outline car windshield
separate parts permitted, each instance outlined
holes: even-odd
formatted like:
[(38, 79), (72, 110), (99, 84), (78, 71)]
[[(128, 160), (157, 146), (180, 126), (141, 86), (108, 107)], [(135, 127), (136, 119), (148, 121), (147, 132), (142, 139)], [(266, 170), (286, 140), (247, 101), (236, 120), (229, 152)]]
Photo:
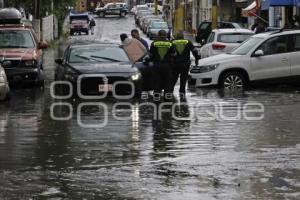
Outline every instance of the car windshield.
[(153, 22), (152, 25), (153, 28), (160, 29), (168, 29), (168, 24), (165, 22)]
[(22, 31), (0, 31), (0, 48), (34, 48), (35, 46), (35, 44), (31, 34), (30, 31), (20, 30)]
[(124, 50), (119, 47), (103, 46), (89, 46), (85, 47), (78, 47), (71, 49), (71, 51), (69, 57), (69, 63), (78, 63), (97, 62), (129, 62), (129, 59), (127, 55)]
[(204, 22), (206, 23), (202, 23), (199, 28), (201, 30), (206, 30), (210, 25), (210, 23), (208, 22)]
[(243, 43), (238, 47), (231, 52), (231, 54), (236, 55), (246, 55), (252, 48), (263, 40), (265, 39), (263, 38), (255, 37), (251, 37)]
[(218, 37), (218, 42), (227, 43), (241, 43), (243, 42), (253, 35), (252, 33), (226, 33), (224, 34), (220, 34)]

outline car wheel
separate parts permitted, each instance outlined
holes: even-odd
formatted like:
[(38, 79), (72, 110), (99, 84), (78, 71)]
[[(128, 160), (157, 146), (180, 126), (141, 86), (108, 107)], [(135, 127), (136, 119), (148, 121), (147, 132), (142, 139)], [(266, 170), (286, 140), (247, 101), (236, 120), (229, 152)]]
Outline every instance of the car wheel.
[(89, 31), (87, 29), (86, 34), (87, 35), (89, 35)]
[(224, 74), (221, 79), (220, 84), (222, 88), (230, 90), (234, 90), (245, 89), (247, 85), (247, 80), (245, 76), (242, 73), (238, 72), (229, 72), (225, 74)]
[(102, 17), (106, 17), (105, 16), (104, 12), (100, 12), (99, 15), (99, 17), (104, 18)]

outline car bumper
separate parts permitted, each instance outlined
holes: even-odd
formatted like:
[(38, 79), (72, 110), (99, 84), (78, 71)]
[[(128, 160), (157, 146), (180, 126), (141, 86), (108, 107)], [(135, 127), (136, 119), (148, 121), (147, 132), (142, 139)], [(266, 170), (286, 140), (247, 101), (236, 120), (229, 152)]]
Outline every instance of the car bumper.
[[(142, 79), (134, 80), (134, 81), (129, 79), (131, 78), (122, 77), (106, 76), (108, 80), (107, 83), (108, 85), (112, 85), (116, 84), (114, 93), (117, 95), (130, 95), (134, 93), (139, 92), (142, 90)], [(104, 93), (100, 91), (99, 90), (99, 86), (105, 84), (102, 78), (100, 77), (88, 77), (86, 78), (82, 78), (80, 82), (81, 85), (79, 86), (80, 88), (81, 94), (85, 96), (94, 96), (101, 95)], [(70, 81), (73, 86), (74, 91), (77, 91), (78, 83), (77, 78), (76, 80), (72, 79), (74, 80), (68, 80), (66, 81)], [(114, 92), (112, 91), (108, 91), (108, 94), (112, 94)]]
[(200, 87), (217, 86), (218, 84), (218, 77), (212, 73), (210, 72), (206, 73), (190, 73), (189, 78), (189, 84), (196, 87)]
[(10, 69), (5, 69), (5, 70), (7, 77), (7, 78), (10, 83), (13, 82), (31, 82), (37, 80), (39, 73), (39, 69), (37, 68), (24, 69), (18, 68), (8, 68)]

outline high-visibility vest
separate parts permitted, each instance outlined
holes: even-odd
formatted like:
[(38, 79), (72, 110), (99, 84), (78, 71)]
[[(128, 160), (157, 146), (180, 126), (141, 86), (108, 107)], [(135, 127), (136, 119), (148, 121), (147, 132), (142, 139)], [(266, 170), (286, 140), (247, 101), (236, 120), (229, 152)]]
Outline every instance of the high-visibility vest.
[(188, 40), (183, 39), (181, 40), (176, 40), (172, 41), (172, 43), (175, 47), (177, 51), (177, 52), (180, 56), (184, 51), (186, 47), (189, 42)]
[(153, 44), (155, 48), (157, 48), (158, 53), (162, 61), (164, 59), (167, 54), (169, 50), (172, 47), (172, 43), (168, 41), (155, 41), (157, 42), (153, 42), (155, 43)]

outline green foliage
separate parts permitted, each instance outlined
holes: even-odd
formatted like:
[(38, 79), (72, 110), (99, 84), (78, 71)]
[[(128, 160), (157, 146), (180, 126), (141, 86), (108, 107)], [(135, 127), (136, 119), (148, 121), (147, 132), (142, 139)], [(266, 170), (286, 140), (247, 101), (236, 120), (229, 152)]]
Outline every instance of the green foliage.
[[(22, 7), (23, 8), (28, 12), (29, 12), (34, 15), (35, 11), (35, 3), (36, 1), (40, 1), (40, 17), (44, 17), (48, 14), (53, 14), (57, 17), (59, 25), (59, 32), (61, 35), (62, 31), (62, 26), (65, 18), (68, 13), (68, 8), (71, 7), (75, 7), (76, 1), (77, 0), (4, 0), (6, 8), (7, 7), (14, 7), (18, 8)], [(52, 8), (52, 1), (53, 3), (53, 11)]]

